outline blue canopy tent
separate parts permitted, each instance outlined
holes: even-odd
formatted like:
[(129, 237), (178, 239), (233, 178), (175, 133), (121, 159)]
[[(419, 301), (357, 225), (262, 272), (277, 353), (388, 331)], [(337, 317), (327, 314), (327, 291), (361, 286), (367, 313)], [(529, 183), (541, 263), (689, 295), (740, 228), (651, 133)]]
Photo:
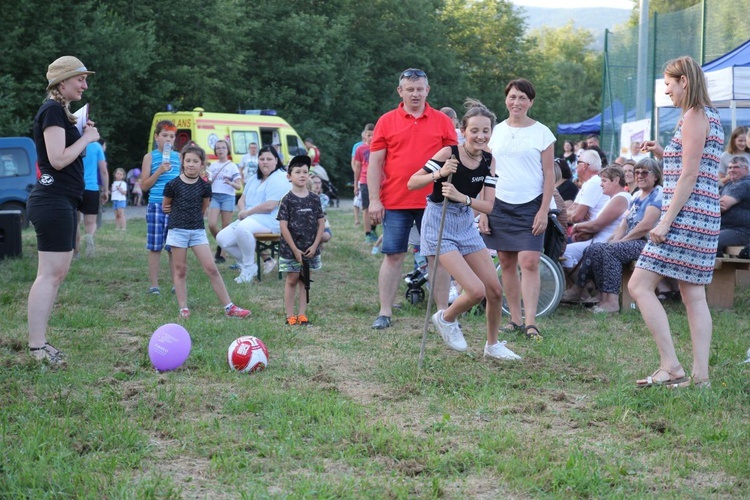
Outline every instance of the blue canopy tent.
[[(713, 103), (719, 110), (722, 117), (722, 123), (731, 123), (730, 133), (737, 125), (738, 121), (746, 124), (750, 123), (750, 77), (750, 39), (736, 48), (714, 60), (703, 65), (702, 68), (705, 74), (710, 97)], [(660, 134), (666, 129), (673, 130), (679, 116), (679, 110), (673, 107), (670, 99), (664, 93), (664, 79), (657, 79), (655, 85), (656, 122)]]
[[(602, 113), (600, 113), (582, 122), (565, 124), (558, 124), (557, 129), (557, 134), (589, 134), (593, 133), (600, 134), (602, 122)], [(604, 110), (604, 122), (608, 123), (612, 121), (614, 116), (614, 121), (618, 126), (623, 122), (624, 108), (622, 104), (619, 100), (615, 100), (612, 104)]]

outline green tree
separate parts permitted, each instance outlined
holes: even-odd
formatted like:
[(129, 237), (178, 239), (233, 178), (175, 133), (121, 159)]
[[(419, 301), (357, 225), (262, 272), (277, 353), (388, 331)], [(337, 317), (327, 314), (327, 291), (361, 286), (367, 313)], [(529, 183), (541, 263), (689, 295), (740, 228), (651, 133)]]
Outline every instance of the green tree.
[(553, 130), (561, 123), (581, 121), (599, 112), (601, 97), (601, 55), (591, 49), (594, 39), (593, 34), (589, 30), (575, 28), (572, 21), (566, 25), (558, 28), (544, 28), (532, 31), (529, 38), (533, 45), (530, 54), (536, 82), (537, 98), (532, 109), (531, 114)]

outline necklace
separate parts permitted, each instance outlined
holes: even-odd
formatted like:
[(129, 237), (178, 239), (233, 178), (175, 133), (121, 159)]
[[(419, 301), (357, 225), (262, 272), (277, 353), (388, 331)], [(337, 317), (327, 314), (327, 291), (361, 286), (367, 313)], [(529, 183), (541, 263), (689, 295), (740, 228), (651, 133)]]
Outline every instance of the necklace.
[(463, 144), (463, 148), (467, 155), (471, 158), (475, 160), (477, 160), (481, 159), (482, 155), (481, 151), (476, 154), (473, 154), (467, 149), (465, 144)]
[(186, 174), (184, 174), (186, 178), (193, 180), (194, 179), (196, 179), (200, 176), (198, 175), (194, 176), (196, 177), (191, 177)]

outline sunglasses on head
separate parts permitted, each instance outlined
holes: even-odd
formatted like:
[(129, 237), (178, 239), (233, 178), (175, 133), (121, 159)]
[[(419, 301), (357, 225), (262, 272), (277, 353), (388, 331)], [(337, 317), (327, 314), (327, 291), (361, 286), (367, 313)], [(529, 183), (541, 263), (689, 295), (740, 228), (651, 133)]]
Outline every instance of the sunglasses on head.
[(403, 71), (399, 79), (416, 77), (419, 78), (426, 78), (426, 75), (427, 76), (425, 72), (419, 69), (410, 69)]

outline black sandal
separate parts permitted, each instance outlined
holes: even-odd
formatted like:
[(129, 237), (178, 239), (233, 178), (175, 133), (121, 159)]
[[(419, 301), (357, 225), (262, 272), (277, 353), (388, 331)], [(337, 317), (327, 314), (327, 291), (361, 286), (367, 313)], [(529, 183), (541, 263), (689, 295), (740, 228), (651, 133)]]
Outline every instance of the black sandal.
[(502, 333), (510, 334), (511, 333), (521, 332), (525, 330), (525, 328), (526, 328), (524, 324), (519, 325), (513, 322), (514, 321), (510, 321), (499, 331)]
[(63, 353), (48, 343), (47, 343), (41, 347), (29, 348), (29, 351), (32, 357), (38, 361), (45, 362), (54, 367), (63, 367), (67, 365)]
[(540, 332), (538, 328), (534, 325), (526, 325), (525, 328), (525, 335), (527, 339), (541, 341), (544, 339)]

